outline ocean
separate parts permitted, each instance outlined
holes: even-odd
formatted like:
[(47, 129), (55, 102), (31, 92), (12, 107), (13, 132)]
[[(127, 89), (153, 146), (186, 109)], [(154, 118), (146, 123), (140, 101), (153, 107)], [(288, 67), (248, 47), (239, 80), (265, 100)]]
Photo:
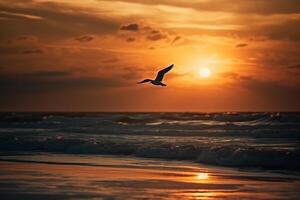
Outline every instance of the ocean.
[(154, 158), (173, 160), (184, 160), (220, 166), (275, 170), (300, 171), (300, 113), (1, 113), (0, 118), (0, 151), (49, 152), (76, 154), (98, 154), (131, 155), (139, 157)]
[(0, 113), (0, 199), (141, 199), (253, 199), (254, 195), (256, 199), (298, 199), (300, 195), (297, 189), (300, 185), (300, 113), (236, 112), (222, 113), (47, 113)]

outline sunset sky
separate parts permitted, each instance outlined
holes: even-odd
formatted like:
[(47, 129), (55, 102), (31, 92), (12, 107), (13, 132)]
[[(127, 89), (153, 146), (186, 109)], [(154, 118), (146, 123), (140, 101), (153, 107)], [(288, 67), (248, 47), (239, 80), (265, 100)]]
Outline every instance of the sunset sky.
[[(191, 1), (181, 0), (55, 0), (0, 0), (0, 111), (198, 111), (203, 112), (226, 111), (300, 111), (300, 0), (195, 0)], [(169, 86), (163, 87), (136, 83), (145, 78), (154, 78), (157, 71), (173, 63), (174, 67), (166, 76), (164, 82)], [(208, 70), (210, 74), (207, 77), (203, 76), (203, 70)]]

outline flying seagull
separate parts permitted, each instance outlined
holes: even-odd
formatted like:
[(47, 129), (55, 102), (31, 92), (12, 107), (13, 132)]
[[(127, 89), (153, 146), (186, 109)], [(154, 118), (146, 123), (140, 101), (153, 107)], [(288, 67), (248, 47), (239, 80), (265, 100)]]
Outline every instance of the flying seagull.
[(159, 71), (157, 74), (157, 75), (155, 79), (155, 80), (149, 79), (145, 79), (142, 81), (137, 83), (144, 83), (149, 82), (154, 85), (164, 86), (168, 86), (160, 81), (164, 80), (163, 79), (165, 74), (171, 70), (174, 65), (175, 64), (171, 64), (171, 65), (164, 69)]

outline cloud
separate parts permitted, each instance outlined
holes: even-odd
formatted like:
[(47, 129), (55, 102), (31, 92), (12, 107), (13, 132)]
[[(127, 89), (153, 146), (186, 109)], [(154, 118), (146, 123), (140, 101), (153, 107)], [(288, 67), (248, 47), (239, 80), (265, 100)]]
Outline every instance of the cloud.
[(4, 11), (0, 11), (0, 17), (11, 19), (19, 19), (34, 20), (42, 20), (45, 19), (39, 16), (27, 14), (19, 13)]
[(182, 37), (181, 36), (177, 36), (172, 40), (171, 45), (178, 41), (182, 39)]
[(139, 29), (139, 25), (135, 23), (131, 23), (133, 24), (123, 25), (120, 27), (120, 30), (127, 31), (138, 31)]
[(239, 43), (241, 44), (237, 44), (236, 47), (239, 48), (245, 47), (249, 45), (246, 43)]
[(26, 35), (22, 35), (17, 37), (16, 36), (15, 40), (18, 41), (30, 40), (34, 38), (31, 36)]
[(294, 65), (288, 66), (288, 68), (293, 69), (300, 69), (300, 64), (298, 64)]
[(140, 79), (144, 71), (144, 70), (135, 66), (136, 67), (125, 67), (122, 71), (119, 76), (120, 77), (126, 80), (135, 80)]
[(94, 37), (92, 36), (86, 35), (81, 36), (74, 39), (81, 42), (88, 42), (94, 39)]
[(149, 35), (147, 37), (148, 40), (156, 41), (159, 40), (164, 39), (168, 36), (167, 35), (162, 33), (162, 32), (156, 30), (152, 30), (154, 31), (151, 31)]
[(134, 42), (136, 39), (132, 37), (130, 37), (125, 40), (128, 42)]
[(44, 20), (30, 20), (22, 18), (19, 18), (15, 20), (5, 19), (0, 20), (0, 27), (2, 27), (0, 34), (0, 39), (2, 38), (13, 37), (21, 35), (31, 35), (49, 39), (53, 39), (73, 37), (78, 35), (91, 34), (104, 34), (116, 32), (119, 28), (120, 24), (114, 20), (108, 18), (104, 16), (97, 15), (93, 12), (89, 12), (81, 7), (76, 6), (69, 4), (50, 2), (38, 2), (25, 4), (20, 6), (20, 4), (11, 4), (13, 5), (5, 4), (0, 2), (0, 9), (5, 12), (14, 13), (22, 13), (25, 15), (39, 16)]
[(300, 96), (300, 88), (297, 86), (293, 85), (289, 85), (280, 81), (264, 80), (259, 80), (252, 77), (253, 78), (245, 79), (241, 79), (240, 83), (242, 88), (243, 87), (258, 95), (258, 97), (269, 97), (269, 98), (274, 100), (274, 102), (278, 101), (278, 100), (282, 102), (286, 102), (299, 100)]
[(250, 76), (241, 75), (237, 73), (233, 72), (224, 72), (226, 73), (222, 73), (221, 76), (225, 78), (228, 78), (234, 80), (250, 80), (254, 78)]
[(22, 54), (42, 54), (45, 52), (41, 49), (26, 49), (28, 50), (24, 50), (23, 49)]
[(117, 58), (110, 58), (112, 59), (108, 59), (101, 61), (104, 63), (115, 63), (121, 61)]
[(13, 96), (19, 93), (47, 93), (52, 91), (65, 90), (83, 90), (95, 88), (106, 88), (119, 87), (124, 85), (123, 81), (116, 78), (110, 77), (77, 77), (69, 76), (69, 74), (64, 72), (52, 72), (41, 72), (21, 74), (8, 75), (0, 74), (0, 89), (3, 95)]
[(34, 77), (63, 77), (68, 76), (72, 74), (70, 71), (36, 71), (38, 72), (33, 72), (27, 75)]
[(251, 26), (251, 30), (250, 30), (252, 34), (257, 35), (263, 36), (269, 39), (274, 40), (284, 40), (288, 41), (299, 42), (300, 40), (300, 25), (299, 27), (300, 22), (300, 18), (296, 19), (284, 20), (286, 21), (271, 23), (273, 24), (259, 25), (255, 25)]
[[(25, 46), (33, 46), (33, 45), (38, 43), (39, 42), (39, 38), (36, 37), (31, 35), (19, 35), (14, 38), (10, 38), (7, 40), (6, 44), (14, 46), (20, 46), (18, 47)], [(5, 43), (1, 44), (4, 45)]]
[[(300, 12), (299, 0), (270, 0), (266, 1), (252, 0), (235, 0), (235, 4), (232, 4), (232, 0), (220, 0), (216, 1), (212, 0), (185, 1), (181, 0), (172, 0), (174, 1), (166, 0), (157, 1), (149, 0), (123, 0), (123, 2), (132, 2), (142, 4), (161, 6), (161, 5), (177, 7), (186, 8), (191, 8), (198, 11), (223, 12), (254, 14), (268, 15), (277, 14), (291, 14)], [(114, 1), (120, 1), (116, 0)]]
[(293, 84), (289, 84), (283, 81), (269, 80), (261, 80), (257, 78), (252, 76), (242, 75), (238, 73), (232, 72), (222, 73), (222, 77), (230, 79), (234, 81), (230, 86), (236, 88), (234, 89), (240, 88), (245, 89), (252, 93), (255, 97), (265, 99), (265, 101), (270, 101), (274, 104), (284, 105), (300, 106), (298, 99), (300, 99), (300, 89), (297, 85)]
[[(122, 36), (126, 37), (125, 41), (128, 42), (133, 42), (139, 39), (139, 41), (144, 41), (144, 39), (152, 41), (157, 41), (170, 38), (168, 32), (160, 30), (156, 28), (154, 28), (146, 24), (139, 24), (141, 25), (135, 24), (130, 24), (128, 25), (123, 25), (121, 28), (121, 30), (125, 30), (132, 31), (133, 35), (134, 33), (134, 37), (132, 36), (124, 35)], [(178, 36), (173, 39), (174, 40), (173, 44), (174, 43), (182, 38), (180, 37), (182, 36)], [(135, 33), (134, 31), (138, 31), (136, 30), (140, 30), (139, 32)], [(169, 42), (171, 39), (171, 38), (167, 41)]]

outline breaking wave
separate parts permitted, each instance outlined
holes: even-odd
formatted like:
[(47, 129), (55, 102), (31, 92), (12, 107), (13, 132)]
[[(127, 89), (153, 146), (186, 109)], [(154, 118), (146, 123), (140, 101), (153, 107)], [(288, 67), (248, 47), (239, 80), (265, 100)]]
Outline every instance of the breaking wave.
[(295, 113), (0, 113), (0, 148), (1, 152), (14, 151), (33, 151), (75, 154), (99, 154), (132, 155), (142, 157), (181, 160), (185, 160), (222, 166), (245, 168), (253, 168), (300, 171), (300, 113)]

